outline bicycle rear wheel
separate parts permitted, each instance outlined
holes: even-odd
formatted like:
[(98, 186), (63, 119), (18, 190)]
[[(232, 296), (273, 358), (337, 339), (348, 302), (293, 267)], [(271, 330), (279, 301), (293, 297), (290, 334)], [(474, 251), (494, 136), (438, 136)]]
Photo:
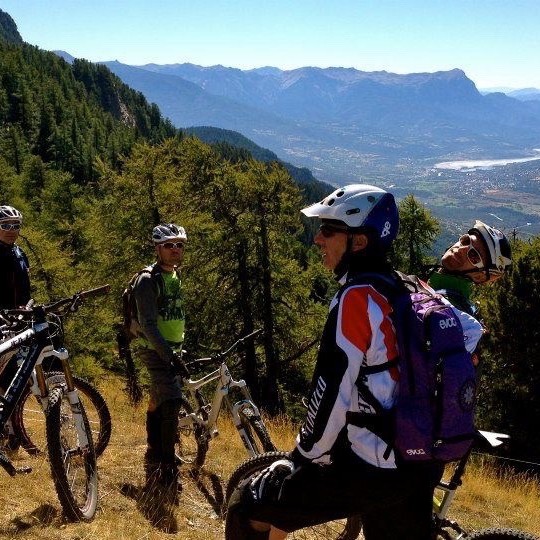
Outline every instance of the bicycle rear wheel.
[[(190, 464), (195, 468), (199, 468), (203, 466), (207, 454), (209, 441), (208, 434), (205, 428), (193, 420), (190, 416), (194, 412), (191, 404), (184, 398), (182, 398), (180, 407), (179, 416), (177, 444), (177, 455), (182, 463)], [(204, 410), (201, 408), (199, 414), (205, 414)]]
[(513, 529), (493, 528), (474, 531), (468, 538), (471, 540), (507, 540), (511, 539), (522, 540), (539, 540), (538, 537), (528, 533)]
[(271, 440), (266, 428), (260, 416), (256, 415), (254, 410), (251, 406), (246, 406), (239, 411), (239, 415), (242, 426), (251, 445), (254, 450), (255, 454), (261, 454), (264, 452), (272, 452), (277, 450)]
[[(51, 472), (59, 500), (66, 515), (72, 521), (88, 521), (92, 519), (97, 508), (98, 492), (98, 483), (96, 457), (89, 423), (83, 406), (80, 401), (77, 407), (72, 407), (66, 394), (59, 388), (54, 388), (50, 394), (50, 404), (46, 418), (46, 427), (48, 450)], [(81, 445), (76, 425), (77, 418), (74, 410), (78, 409), (82, 419), (82, 424), (88, 444)]]
[[(332, 540), (353, 540), (357, 538), (360, 532), (361, 524), (357, 516), (347, 519), (337, 520), (306, 528), (290, 533), (287, 537), (288, 539), (303, 540), (319, 539)], [(268, 452), (253, 457), (241, 464), (232, 474), (226, 488), (225, 497), (226, 506), (232, 494), (242, 481), (252, 476), (267, 467), (276, 460), (287, 458), (288, 454), (284, 452)], [(236, 526), (233, 520), (226, 520), (225, 531), (225, 536), (226, 540), (234, 540), (238, 537), (238, 533), (235, 529)]]
[[(24, 449), (31, 455), (36, 455), (46, 451), (46, 442), (43, 411), (39, 402), (27, 387), (16, 408), (13, 415), (13, 425), (15, 433)], [(95, 450), (97, 458), (101, 455), (110, 441), (112, 426), (111, 415), (105, 400), (99, 391), (87, 380), (74, 376), (74, 384), (78, 391), (80, 397), (83, 402), (95, 443)], [(49, 372), (46, 377), (49, 384), (53, 385), (56, 379), (59, 382), (63, 381), (64, 375), (60, 372)]]

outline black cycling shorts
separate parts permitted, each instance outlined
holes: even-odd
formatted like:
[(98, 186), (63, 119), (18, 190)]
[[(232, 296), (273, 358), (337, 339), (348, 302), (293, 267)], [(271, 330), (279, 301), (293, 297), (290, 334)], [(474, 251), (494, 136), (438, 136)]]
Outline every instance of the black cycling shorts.
[(288, 532), (329, 521), (360, 514), (364, 525), (365, 540), (430, 540), (432, 519), (431, 510), (433, 490), (433, 473), (427, 469), (411, 470), (385, 469), (374, 467), (359, 459), (344, 465), (323, 465), (309, 464), (298, 469), (284, 482), (278, 502), (261, 500), (246, 487), (236, 492), (231, 499), (229, 508), (244, 518), (269, 523), (280, 529)]

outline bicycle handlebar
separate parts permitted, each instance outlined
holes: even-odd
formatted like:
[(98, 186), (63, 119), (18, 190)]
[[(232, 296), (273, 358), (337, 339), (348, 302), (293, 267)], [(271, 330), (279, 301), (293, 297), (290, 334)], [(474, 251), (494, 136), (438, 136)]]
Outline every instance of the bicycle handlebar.
[(70, 297), (65, 298), (49, 304), (43, 305), (45, 312), (53, 312), (64, 305), (71, 304), (70, 308), (67, 310), (74, 312), (79, 307), (80, 301), (84, 300), (84, 299), (109, 293), (110, 287), (109, 283), (106, 285), (100, 286), (92, 289), (80, 291), (81, 292), (76, 293)]
[(229, 348), (210, 357), (201, 358), (188, 361), (185, 362), (186, 365), (190, 365), (199, 363), (220, 362), (226, 357), (233, 351), (241, 346), (246, 342), (252, 340), (263, 332), (263, 329), (259, 329), (247, 335), (242, 337), (232, 344)]
[(61, 307), (69, 305), (66, 312), (75, 312), (79, 307), (83, 299), (108, 293), (111, 287), (108, 284), (91, 289), (81, 291), (69, 297), (47, 304), (36, 305), (32, 299), (24, 308), (4, 309), (0, 311), (0, 318), (10, 326), (15, 323), (19, 323), (23, 320), (31, 319), (34, 314), (42, 309), (44, 313), (56, 313)]

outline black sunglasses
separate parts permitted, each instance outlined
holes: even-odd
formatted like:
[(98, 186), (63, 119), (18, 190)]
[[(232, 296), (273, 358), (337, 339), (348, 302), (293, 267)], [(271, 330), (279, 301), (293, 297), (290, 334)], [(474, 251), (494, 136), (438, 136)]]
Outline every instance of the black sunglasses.
[(341, 227), (334, 225), (324, 223), (320, 225), (319, 230), (323, 237), (328, 238), (333, 236), (338, 233), (348, 233), (348, 229), (345, 227)]
[(172, 249), (176, 248), (179, 249), (183, 249), (184, 247), (184, 243), (182, 242), (167, 242), (160, 245), (167, 249)]

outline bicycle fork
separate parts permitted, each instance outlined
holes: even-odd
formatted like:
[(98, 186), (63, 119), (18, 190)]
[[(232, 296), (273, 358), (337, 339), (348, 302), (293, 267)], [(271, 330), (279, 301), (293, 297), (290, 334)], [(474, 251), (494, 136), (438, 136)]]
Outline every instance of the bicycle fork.
[(251, 437), (246, 432), (240, 416), (242, 415), (248, 418), (252, 418), (256, 420), (260, 420), (260, 413), (253, 401), (252, 401), (246, 388), (244, 393), (247, 394), (245, 399), (238, 402), (232, 407), (233, 421), (238, 431), (242, 441), (250, 456), (254, 456), (258, 454), (257, 449), (258, 448), (254, 447)]
[(65, 348), (61, 348), (58, 356), (61, 360), (62, 364), (63, 372), (65, 379), (65, 390), (62, 389), (69, 403), (73, 418), (74, 425), (76, 430), (78, 445), (76, 450), (71, 450), (72, 452), (85, 454), (88, 453), (90, 444), (82, 410), (82, 406), (76, 387), (75, 389), (71, 368), (68, 361), (69, 356), (68, 352)]

